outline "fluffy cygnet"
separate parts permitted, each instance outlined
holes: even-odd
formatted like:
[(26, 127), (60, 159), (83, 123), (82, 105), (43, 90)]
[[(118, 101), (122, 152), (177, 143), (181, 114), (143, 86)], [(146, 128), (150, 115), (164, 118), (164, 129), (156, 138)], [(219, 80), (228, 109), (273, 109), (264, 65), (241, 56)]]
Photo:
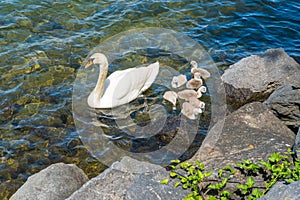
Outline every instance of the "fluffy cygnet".
[(196, 72), (194, 75), (194, 78), (190, 80), (186, 83), (186, 87), (189, 89), (197, 89), (201, 87), (203, 83), (201, 78), (200, 73)]
[(199, 108), (204, 109), (205, 107), (205, 103), (204, 102), (199, 100), (199, 99), (195, 97), (192, 97), (188, 100), (190, 104), (196, 108)]
[(181, 113), (188, 118), (192, 120), (197, 119), (195, 118), (199, 115), (198, 114), (202, 113), (202, 110), (199, 108), (194, 107), (190, 102), (184, 102), (182, 105)]
[(166, 91), (163, 96), (164, 99), (172, 103), (173, 104), (173, 108), (174, 110), (176, 109), (176, 105), (178, 96), (176, 92), (172, 91)]
[(201, 68), (198, 68), (198, 65), (196, 61), (192, 61), (190, 62), (191, 66), (191, 73), (195, 74), (196, 73), (198, 72), (202, 78), (206, 79), (210, 77), (210, 73), (205, 69)]
[(183, 90), (179, 92), (178, 93), (178, 97), (181, 99), (183, 99), (187, 101), (192, 97), (200, 98), (202, 95), (203, 94), (199, 91), (192, 90), (188, 89), (184, 90)]
[(172, 80), (171, 85), (173, 88), (178, 88), (185, 84), (187, 81), (187, 80), (186, 76), (181, 74), (182, 75), (174, 76)]

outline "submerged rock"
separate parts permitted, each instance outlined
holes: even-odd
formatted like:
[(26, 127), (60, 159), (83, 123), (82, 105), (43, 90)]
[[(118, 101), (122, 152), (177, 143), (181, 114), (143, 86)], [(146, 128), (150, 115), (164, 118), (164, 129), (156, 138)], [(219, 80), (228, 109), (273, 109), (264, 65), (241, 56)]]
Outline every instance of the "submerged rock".
[(276, 88), (284, 83), (287, 84), (292, 81), (291, 76), (300, 71), (300, 65), (292, 58), (287, 55), (283, 49), (269, 49), (264, 53), (260, 55), (253, 55), (249, 57), (245, 58), (234, 64), (229, 67), (221, 77), (224, 83), (227, 97), (228, 109), (232, 111), (245, 104), (249, 102), (256, 101), (262, 101), (266, 99)]
[(54, 200), (59, 200), (64, 199), (71, 195), (75, 191), (83, 185), (88, 179), (84, 172), (76, 166), (72, 164), (57, 163), (52, 165), (41, 171), (29, 177), (25, 184), (17, 190), (17, 192), (9, 199), (12, 200), (32, 199), (47, 200), (49, 199)]

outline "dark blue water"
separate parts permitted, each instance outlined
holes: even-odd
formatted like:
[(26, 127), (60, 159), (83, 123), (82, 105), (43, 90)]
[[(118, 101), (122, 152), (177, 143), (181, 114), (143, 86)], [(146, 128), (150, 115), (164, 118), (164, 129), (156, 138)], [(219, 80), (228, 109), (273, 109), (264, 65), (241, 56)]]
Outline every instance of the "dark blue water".
[(102, 41), (120, 32), (135, 28), (152, 27), (159, 27), (175, 30), (192, 38), (198, 42), (207, 50), (219, 67), (223, 69), (244, 57), (264, 52), (267, 48), (282, 48), (291, 56), (300, 61), (300, 2), (275, 0), (271, 1), (192, 1), (188, 2), (172, 1), (91, 1), (87, 2), (79, 0), (68, 1), (0, 0), (0, 183), (0, 199), (6, 199), (32, 174), (56, 162), (74, 163), (84, 169), (87, 174), (94, 176), (102, 170), (101, 165), (82, 145), (79, 139), (74, 126), (71, 107), (72, 85), (78, 69), (89, 52)]

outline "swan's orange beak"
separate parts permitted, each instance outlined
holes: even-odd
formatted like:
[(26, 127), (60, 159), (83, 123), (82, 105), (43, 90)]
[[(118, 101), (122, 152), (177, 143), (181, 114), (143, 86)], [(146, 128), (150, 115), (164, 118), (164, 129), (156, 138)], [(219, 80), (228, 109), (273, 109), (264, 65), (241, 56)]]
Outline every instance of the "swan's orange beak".
[(86, 65), (85, 64), (85, 68), (87, 68), (91, 66), (92, 64), (93, 66), (93, 59), (89, 59)]

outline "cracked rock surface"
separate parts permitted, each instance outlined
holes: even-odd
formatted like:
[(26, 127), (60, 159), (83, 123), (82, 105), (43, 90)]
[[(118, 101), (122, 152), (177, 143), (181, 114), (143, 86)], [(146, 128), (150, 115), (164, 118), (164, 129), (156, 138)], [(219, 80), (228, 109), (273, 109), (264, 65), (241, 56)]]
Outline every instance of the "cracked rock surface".
[(290, 83), (289, 85), (284, 84), (277, 88), (269, 97), (264, 103), (264, 105), (268, 108), (287, 126), (296, 133), (297, 133), (298, 127), (300, 127), (300, 71), (297, 75), (296, 73), (294, 79), (294, 83)]
[(246, 58), (244, 58), (238, 62), (230, 66), (224, 73), (221, 78), (224, 83), (227, 97), (227, 105), (231, 105), (227, 108), (231, 111), (235, 110), (241, 106), (247, 103), (254, 101), (261, 101), (266, 100), (271, 93), (279, 86), (283, 84), (287, 84), (294, 80), (293, 75), (300, 72), (300, 66), (294, 59), (287, 55), (283, 49), (268, 49), (265, 53), (258, 55), (252, 55)]

